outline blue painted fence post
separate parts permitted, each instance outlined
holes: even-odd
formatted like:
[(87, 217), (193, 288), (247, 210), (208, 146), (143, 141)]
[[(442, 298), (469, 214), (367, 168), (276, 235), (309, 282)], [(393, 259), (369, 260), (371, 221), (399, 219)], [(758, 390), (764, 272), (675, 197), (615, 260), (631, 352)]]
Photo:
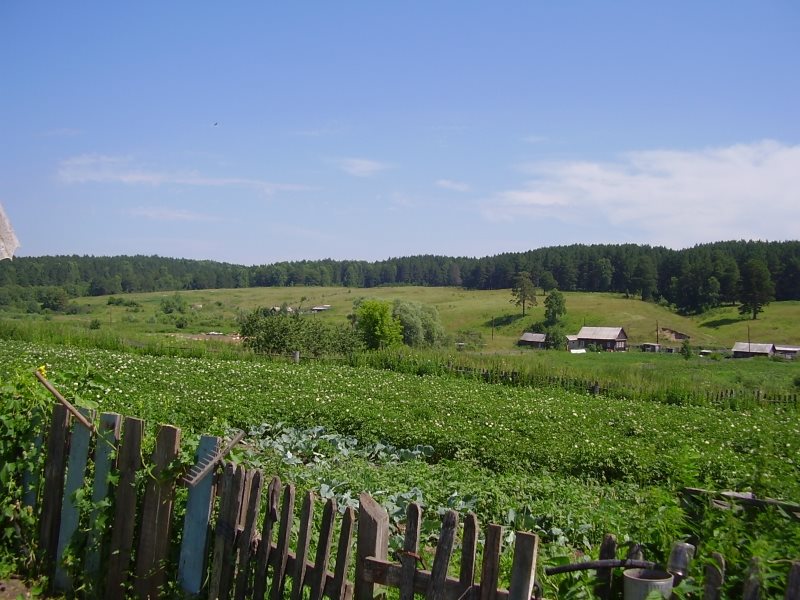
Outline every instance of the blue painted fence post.
[[(178, 569), (178, 580), (182, 590), (188, 595), (199, 595), (204, 581), (207, 563), (210, 515), (213, 503), (214, 476), (213, 471), (189, 489)], [(195, 464), (200, 465), (207, 464), (215, 455), (222, 440), (218, 437), (203, 435), (200, 440), (197, 450)]]
[[(77, 420), (73, 420), (71, 441), (64, 492), (62, 499), (61, 517), (56, 556), (53, 586), (56, 591), (71, 591), (71, 578), (63, 564), (63, 560), (66, 549), (78, 527), (79, 517), (79, 510), (76, 494), (83, 487), (87, 465), (89, 448), (93, 432)], [(91, 420), (91, 412), (85, 409), (80, 409), (81, 414)]]

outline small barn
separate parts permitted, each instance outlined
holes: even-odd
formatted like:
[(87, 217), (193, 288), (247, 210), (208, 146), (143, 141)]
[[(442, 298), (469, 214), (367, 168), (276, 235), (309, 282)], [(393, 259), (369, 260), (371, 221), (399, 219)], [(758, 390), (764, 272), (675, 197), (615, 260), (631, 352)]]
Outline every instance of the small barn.
[(656, 353), (661, 351), (661, 344), (657, 343), (642, 343), (640, 346), (641, 351), (646, 352), (652, 352)]
[(577, 335), (567, 335), (567, 348), (569, 351), (576, 350), (580, 348), (579, 340)]
[(766, 356), (768, 357), (774, 355), (776, 350), (775, 345), (771, 343), (736, 342), (732, 350), (733, 358), (747, 358), (759, 356)]
[(518, 339), (518, 345), (542, 349), (546, 348), (546, 334), (526, 332)]
[(800, 347), (796, 346), (789, 346), (783, 345), (781, 346), (775, 345), (775, 353), (785, 358), (795, 359), (800, 355)]
[(579, 348), (586, 348), (592, 345), (608, 351), (626, 351), (628, 336), (622, 327), (582, 327), (577, 335)]

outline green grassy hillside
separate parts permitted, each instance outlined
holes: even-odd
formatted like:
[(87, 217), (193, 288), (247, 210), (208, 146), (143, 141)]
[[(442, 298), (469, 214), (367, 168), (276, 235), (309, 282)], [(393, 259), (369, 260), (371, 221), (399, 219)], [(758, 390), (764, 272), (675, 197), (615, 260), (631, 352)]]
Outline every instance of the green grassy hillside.
[[(85, 330), (94, 319), (96, 327), (130, 338), (160, 334), (180, 334), (216, 331), (231, 333), (236, 331), (236, 314), (259, 306), (300, 305), (307, 308), (319, 304), (331, 304), (331, 310), (318, 317), (344, 321), (352, 309), (353, 301), (359, 297), (410, 300), (436, 306), (447, 331), (453, 335), (460, 330), (479, 332), (485, 344), (484, 350), (494, 352), (512, 351), (519, 336), (544, 318), (544, 296), (538, 296), (538, 306), (528, 308), (524, 318), (519, 307), (512, 304), (510, 290), (472, 291), (455, 288), (406, 286), (357, 289), (334, 287), (297, 287), (230, 289), (179, 292), (190, 307), (186, 315), (185, 327), (177, 329), (174, 320), (160, 311), (160, 302), (174, 293), (126, 294), (123, 299), (138, 302), (138, 307), (108, 305), (108, 296), (75, 299), (82, 312), (74, 315), (16, 315), (0, 312), (1, 317), (70, 323)], [(750, 340), (800, 346), (800, 302), (778, 302), (769, 304), (757, 320), (742, 318), (735, 307), (722, 307), (702, 315), (691, 317), (680, 316), (665, 307), (616, 294), (566, 292), (565, 331), (576, 333), (582, 325), (624, 327), (633, 344), (656, 341), (656, 327), (660, 327), (659, 342), (678, 346), (664, 336), (667, 329), (689, 334), (693, 346), (723, 349), (730, 349), (734, 342)]]

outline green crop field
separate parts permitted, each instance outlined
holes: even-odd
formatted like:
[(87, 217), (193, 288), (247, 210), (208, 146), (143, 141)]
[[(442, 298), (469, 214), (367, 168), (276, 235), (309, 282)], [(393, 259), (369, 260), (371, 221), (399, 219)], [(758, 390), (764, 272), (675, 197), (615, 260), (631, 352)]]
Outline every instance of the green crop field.
[[(50, 378), (78, 404), (145, 418), (149, 424), (170, 423), (184, 428), (186, 457), (199, 434), (243, 429), (249, 434), (236, 457), (347, 504), (362, 490), (370, 491), (397, 517), (410, 499), (421, 501), (429, 512), (444, 507), (476, 511), (480, 519), (538, 532), (543, 537), (542, 566), (595, 554), (604, 532), (644, 543), (652, 557), (663, 559), (672, 541), (685, 538), (700, 542), (703, 555), (717, 550), (725, 554), (733, 569), (743, 570), (752, 553), (774, 561), (769, 567), (776, 575), (785, 572), (783, 560), (800, 555), (800, 526), (785, 513), (741, 514), (682, 504), (679, 492), (686, 485), (754, 492), (791, 501), (800, 498), (800, 423), (795, 410), (772, 407), (737, 411), (707, 407), (670, 406), (651, 402), (597, 397), (550, 388), (517, 388), (448, 377), (414, 375), (338, 365), (145, 356), (94, 349), (5, 341), (0, 349), (0, 378), (5, 382), (30, 376), (33, 368), (44, 365)], [(555, 578), (547, 584), (557, 595), (560, 584)], [(728, 585), (741, 585), (734, 574)]]

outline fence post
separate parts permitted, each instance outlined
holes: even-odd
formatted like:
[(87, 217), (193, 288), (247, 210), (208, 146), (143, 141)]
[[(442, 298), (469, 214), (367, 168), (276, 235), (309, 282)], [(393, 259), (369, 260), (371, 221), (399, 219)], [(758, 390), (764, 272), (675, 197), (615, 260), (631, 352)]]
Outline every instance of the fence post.
[(158, 597), (165, 580), (164, 562), (168, 555), (170, 539), (170, 530), (175, 484), (175, 477), (170, 475), (168, 470), (172, 462), (177, 458), (179, 451), (181, 430), (170, 425), (161, 425), (158, 432), (156, 446), (152, 456), (153, 468), (146, 487), (142, 508), (142, 524), (138, 545), (134, 589), (139, 598), (152, 600)]
[[(92, 497), (93, 509), (90, 516), (85, 568), (86, 575), (94, 586), (99, 586), (100, 567), (104, 538), (104, 533), (97, 530), (97, 521), (101, 512), (99, 506), (102, 501), (108, 497), (111, 487), (109, 479), (118, 448), (120, 431), (121, 417), (118, 413), (102, 413), (96, 437), (94, 463), (94, 477)], [(100, 587), (95, 587), (96, 591), (100, 591)]]
[(68, 423), (69, 415), (66, 407), (61, 404), (54, 405), (48, 436), (44, 478), (44, 488), (39, 535), (39, 548), (43, 555), (43, 567), (46, 574), (51, 576), (57, 551), (58, 535), (60, 524), (60, 513), (64, 482), (66, 462), (66, 454), (65, 449), (68, 436)]
[(446, 596), (446, 581), (449, 564), (455, 540), (455, 532), (458, 526), (458, 513), (452, 510), (448, 510), (445, 514), (435, 553), (430, 579), (426, 592), (426, 600), (445, 600)]
[[(605, 600), (610, 597), (612, 578), (612, 570), (609, 568), (597, 569), (597, 578), (598, 582), (596, 588), (596, 593), (601, 600)], [(616, 537), (611, 534), (606, 534), (600, 548), (599, 559), (612, 559), (616, 558)]]
[(721, 596), (721, 590), (725, 577), (725, 562), (724, 558), (721, 554), (714, 552), (712, 555), (713, 562), (707, 565), (705, 571), (705, 580), (703, 600), (720, 600)]
[(359, 497), (360, 505), (358, 520), (358, 527), (356, 555), (356, 564), (354, 600), (372, 600), (375, 596), (375, 584), (368, 582), (365, 577), (365, 561), (369, 556), (385, 561), (388, 556), (388, 514), (372, 497), (365, 493), (361, 493)]
[[(83, 487), (87, 464), (92, 432), (77, 420), (73, 420), (66, 478), (66, 482), (62, 499), (60, 522), (53, 581), (53, 590), (58, 591), (67, 591), (72, 588), (72, 581), (62, 562), (65, 551), (78, 527), (79, 516), (79, 508), (74, 497), (77, 491)], [(85, 409), (80, 409), (81, 414), (92, 421), (91, 412)]]
[(472, 587), (474, 583), (476, 557), (479, 529), (477, 517), (472, 511), (467, 516), (465, 521), (462, 542), (462, 553), (459, 580), (461, 588), (461, 597), (465, 600), (471, 600), (472, 596)]
[(112, 526), (105, 594), (105, 599), (125, 598), (124, 586), (129, 567), (133, 542), (133, 536), (136, 520), (136, 505), (137, 501), (136, 474), (141, 467), (141, 448), (144, 424), (141, 419), (126, 417), (123, 423), (123, 436), (118, 464), (119, 472), (119, 481), (116, 492), (114, 521)]
[(757, 557), (753, 557), (751, 560), (744, 584), (743, 600), (758, 600), (760, 597), (761, 575), (760, 562)]
[[(188, 595), (198, 595), (201, 591), (206, 569), (210, 517), (214, 499), (214, 475), (210, 474), (189, 488), (178, 569), (178, 580), (182, 591)], [(195, 465), (204, 465), (214, 457), (221, 441), (219, 437), (203, 435), (200, 439), (196, 453)]]
[(502, 542), (502, 526), (495, 524), (490, 524), (487, 529), (483, 556), (482, 573), (480, 587), (480, 600), (495, 600), (499, 577), (499, 564), (500, 560), (499, 556)]
[(290, 483), (286, 485), (284, 489), (277, 543), (275, 550), (277, 557), (274, 567), (270, 595), (271, 600), (282, 600), (284, 597), (285, 581), (292, 528), (294, 517), (295, 491), (294, 485)]
[(516, 532), (515, 545), (509, 593), (509, 600), (528, 600), (533, 590), (538, 549), (538, 535), (522, 532)]

